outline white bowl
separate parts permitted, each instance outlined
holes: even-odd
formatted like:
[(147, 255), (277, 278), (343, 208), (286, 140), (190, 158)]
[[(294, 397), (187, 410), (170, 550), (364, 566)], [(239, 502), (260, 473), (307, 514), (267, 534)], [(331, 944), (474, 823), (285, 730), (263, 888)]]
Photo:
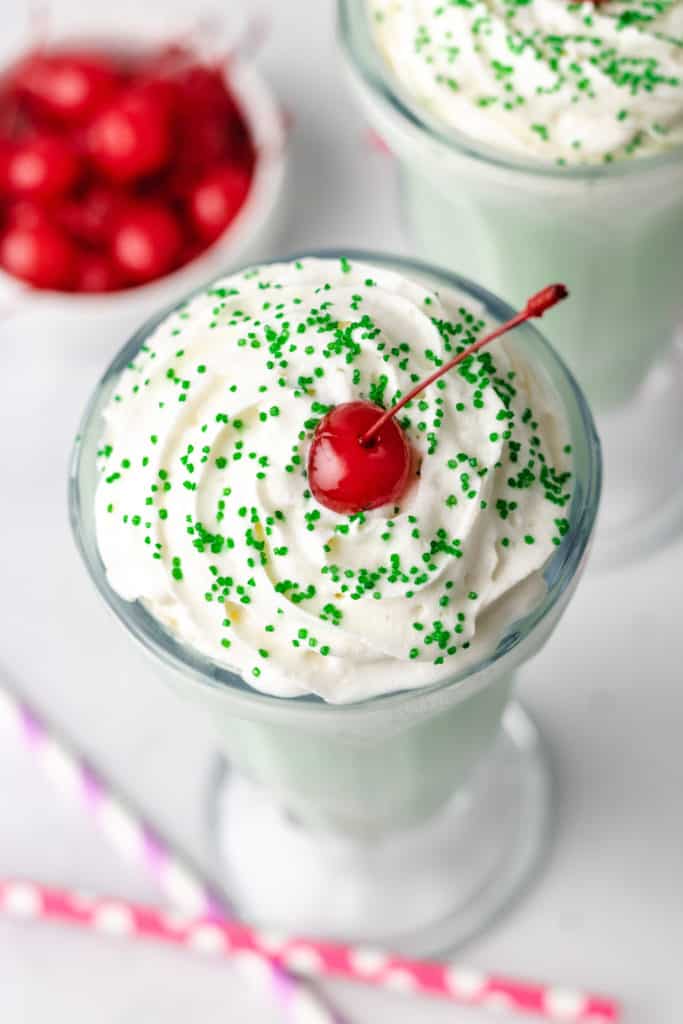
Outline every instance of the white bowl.
[[(43, 330), (47, 324), (57, 344), (86, 342), (101, 349), (103, 345), (110, 348), (125, 339), (135, 327), (155, 311), (169, 305), (218, 274), (268, 254), (277, 231), (276, 210), (283, 183), (286, 160), (286, 133), (282, 113), (269, 87), (252, 64), (236, 56), (226, 63), (226, 77), (242, 111), (256, 149), (254, 176), (246, 200), (234, 220), (217, 240), (189, 263), (157, 280), (117, 292), (85, 294), (33, 288), (0, 269), (0, 320), (30, 319)], [(110, 33), (100, 26), (85, 33), (69, 32), (67, 36), (49, 36), (57, 45), (90, 43), (97, 38), (110, 48), (146, 45), (153, 40), (157, 45), (174, 38), (189, 38), (180, 35), (181, 25), (170, 32), (168, 25), (163, 38), (159, 39), (157, 21), (155, 37), (144, 31), (146, 23), (135, 27), (135, 35), (128, 24), (126, 35)]]

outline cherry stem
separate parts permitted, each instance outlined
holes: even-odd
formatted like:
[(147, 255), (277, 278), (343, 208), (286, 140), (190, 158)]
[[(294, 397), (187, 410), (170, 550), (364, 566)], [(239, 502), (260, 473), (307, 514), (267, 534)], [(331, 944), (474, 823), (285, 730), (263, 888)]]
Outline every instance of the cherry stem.
[(525, 308), (508, 321), (501, 325), (488, 335), (476, 341), (439, 368), (435, 372), (415, 386), (390, 409), (382, 414), (370, 428), (359, 437), (359, 443), (367, 448), (384, 425), (402, 409), (405, 405), (442, 376), (497, 338), (530, 319), (542, 316), (550, 308), (568, 296), (569, 292), (563, 284), (554, 284), (546, 287), (528, 299)]

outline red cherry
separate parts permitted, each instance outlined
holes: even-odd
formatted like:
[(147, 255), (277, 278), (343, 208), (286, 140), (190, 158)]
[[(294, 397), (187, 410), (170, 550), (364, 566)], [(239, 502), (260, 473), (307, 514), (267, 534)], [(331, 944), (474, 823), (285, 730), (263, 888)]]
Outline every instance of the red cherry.
[(81, 122), (88, 119), (106, 102), (110, 99), (117, 86), (117, 76), (113, 63), (100, 55), (71, 52), (48, 54), (32, 54), (19, 64), (14, 76), (14, 85), (37, 113), (66, 122)]
[(184, 266), (200, 256), (207, 248), (207, 243), (201, 240), (193, 239), (184, 245), (178, 261), (179, 266)]
[(176, 76), (179, 92), (179, 103), (184, 112), (191, 116), (193, 112), (203, 116), (209, 114), (220, 115), (227, 127), (232, 120), (241, 120), (239, 109), (233, 97), (226, 86), (226, 79), (222, 69), (194, 63), (181, 70)]
[(248, 151), (245, 157), (239, 147), (233, 144), (233, 134), (231, 125), (223, 113), (213, 114), (199, 111), (192, 115), (188, 114), (179, 118), (179, 150), (176, 165), (176, 176), (181, 183), (195, 180), (209, 169), (223, 164), (228, 160), (236, 164), (249, 164)]
[(8, 154), (3, 162), (2, 173), (2, 183), (5, 190), (14, 196), (50, 200), (66, 194), (75, 184), (80, 174), (80, 162), (77, 155), (67, 141), (53, 136), (40, 136), (18, 145)]
[(168, 160), (171, 146), (169, 110), (164, 96), (155, 89), (131, 88), (96, 116), (88, 131), (87, 147), (91, 158), (98, 170), (111, 180), (122, 183), (128, 183), (160, 170)]
[(20, 139), (25, 137), (28, 125), (25, 111), (21, 108), (16, 91), (11, 88), (0, 88), (0, 137), (5, 144), (11, 140)]
[(308, 462), (308, 482), (313, 495), (319, 503), (337, 513), (350, 514), (397, 501), (405, 491), (411, 472), (412, 458), (411, 449), (402, 429), (395, 419), (389, 420), (369, 446), (363, 446), (358, 439), (378, 420), (383, 411), (371, 402), (355, 401), (339, 405), (330, 411), (318, 425), (309, 451)]
[(188, 207), (191, 221), (198, 235), (206, 241), (213, 241), (222, 233), (234, 218), (242, 205), (249, 190), (251, 178), (249, 172), (241, 167), (227, 165), (210, 172), (192, 190), (188, 199)]
[(181, 188), (199, 177), (208, 169), (227, 162), (251, 168), (254, 161), (253, 147), (242, 115), (227, 87), (225, 77), (221, 70), (194, 64), (178, 72), (176, 111), (179, 143), (173, 178)]
[(85, 293), (98, 293), (109, 292), (121, 289), (125, 284), (121, 274), (110, 258), (101, 254), (84, 251), (79, 257), (74, 285), (74, 291)]
[(182, 235), (177, 219), (165, 206), (151, 202), (141, 202), (132, 206), (119, 219), (111, 237), (111, 250), (115, 263), (125, 276), (136, 283), (142, 283), (164, 275), (177, 264), (182, 244)]
[(66, 235), (47, 222), (30, 227), (26, 226), (11, 227), (0, 237), (0, 265), (9, 273), (30, 283), (39, 288), (61, 290), (67, 290), (73, 285), (76, 261), (76, 250)]
[(54, 215), (58, 223), (78, 240), (88, 245), (99, 246), (108, 244), (118, 219), (128, 202), (124, 193), (104, 185), (95, 184), (76, 199), (69, 199), (60, 204)]
[(49, 221), (48, 213), (45, 207), (27, 199), (22, 199), (10, 203), (6, 208), (3, 220), (6, 227), (26, 227), (31, 228)]

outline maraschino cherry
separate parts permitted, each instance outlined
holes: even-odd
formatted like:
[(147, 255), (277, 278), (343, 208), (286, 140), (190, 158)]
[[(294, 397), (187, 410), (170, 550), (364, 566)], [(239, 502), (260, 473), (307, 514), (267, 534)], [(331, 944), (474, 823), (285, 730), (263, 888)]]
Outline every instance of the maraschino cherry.
[(27, 226), (16, 226), (8, 228), (0, 238), (0, 266), (9, 273), (37, 287), (47, 289), (68, 290), (73, 286), (76, 261), (76, 250), (67, 235), (46, 222)]
[(119, 219), (129, 206), (130, 202), (127, 193), (105, 184), (94, 183), (75, 197), (63, 200), (53, 211), (53, 217), (76, 241), (88, 247), (101, 248), (108, 246)]
[(68, 123), (85, 121), (107, 101), (117, 88), (118, 80), (113, 62), (99, 54), (61, 51), (57, 53), (36, 52), (29, 55), (22, 61), (16, 71), (13, 84), (20, 94), (26, 98), (35, 112), (50, 119)]
[(84, 251), (79, 256), (77, 264), (74, 286), (75, 291), (82, 293), (99, 293), (115, 291), (122, 287), (123, 281), (122, 275), (112, 260), (105, 255), (94, 252)]
[(377, 422), (379, 409), (372, 403), (360, 400), (341, 404), (330, 411), (318, 425), (309, 453), (308, 464), (308, 480), (312, 493), (321, 504), (339, 514), (374, 508), (398, 499), (407, 485), (411, 467), (411, 450), (404, 432), (395, 419), (388, 420), (369, 444), (364, 445), (358, 440)]
[(227, 164), (208, 173), (196, 184), (190, 193), (188, 201), (188, 209), (191, 221), (199, 237), (208, 242), (212, 242), (222, 234), (233, 219), (243, 203), (249, 190), (251, 179), (249, 171), (243, 167)]
[(111, 238), (111, 252), (116, 266), (126, 278), (141, 284), (166, 274), (176, 265), (182, 247), (182, 236), (178, 221), (174, 214), (162, 204), (151, 201), (138, 201), (119, 217)]
[(88, 129), (87, 142), (89, 156), (99, 171), (112, 181), (122, 184), (129, 183), (160, 170), (169, 158), (171, 146), (171, 135), (168, 103), (166, 94), (159, 88), (132, 87), (116, 98), (95, 117)]
[(330, 411), (318, 424), (310, 447), (308, 459), (308, 484), (315, 498), (323, 506), (340, 514), (351, 514), (398, 502), (410, 481), (413, 458), (411, 447), (395, 416), (405, 405), (436, 380), (498, 337), (531, 318), (541, 317), (544, 312), (569, 295), (563, 284), (554, 284), (547, 287), (529, 299), (524, 309), (492, 332), (469, 346), (404, 395), (388, 412), (370, 402), (360, 400), (341, 404)]
[(66, 194), (78, 180), (81, 170), (79, 159), (73, 147), (65, 140), (53, 135), (42, 135), (19, 144), (9, 150), (2, 162), (1, 185), (11, 197), (50, 201)]

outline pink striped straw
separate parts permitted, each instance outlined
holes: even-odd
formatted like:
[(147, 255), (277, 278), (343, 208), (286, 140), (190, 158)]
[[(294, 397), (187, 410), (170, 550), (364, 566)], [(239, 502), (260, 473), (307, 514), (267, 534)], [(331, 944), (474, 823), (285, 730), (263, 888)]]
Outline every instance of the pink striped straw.
[[(27, 703), (0, 682), (0, 726), (3, 722), (11, 726), (24, 746), (29, 749), (47, 779), (64, 798), (75, 797), (120, 856), (127, 862), (143, 868), (154, 878), (171, 906), (188, 915), (225, 923), (229, 921), (227, 908), (185, 856), (171, 846), (152, 826), (133, 810), (71, 745), (67, 745)], [(307, 1015), (318, 1024), (343, 1024), (342, 1019), (300, 978), (292, 974), (273, 959), (264, 959), (265, 968), (258, 984), (268, 983), (274, 999), (287, 1019), (294, 1023)]]
[[(130, 860), (135, 857), (153, 871), (172, 904), (185, 910), (185, 917), (118, 900), (92, 898), (22, 880), (0, 880), (0, 910), (22, 916), (61, 920), (99, 931), (150, 938), (203, 951), (235, 956), (244, 964), (260, 964), (260, 979), (266, 978), (269, 964), (277, 997), (289, 1007), (303, 1005), (319, 1009), (311, 992), (304, 990), (290, 972), (306, 978), (321, 976), (343, 978), (399, 992), (438, 996), (465, 1005), (504, 1009), (570, 1024), (601, 1024), (620, 1020), (619, 1005), (611, 999), (578, 990), (510, 979), (496, 974), (487, 974), (453, 963), (422, 962), (374, 949), (264, 933), (227, 916), (201, 877), (146, 824), (121, 803), (87, 764), (59, 741), (25, 704), (0, 688), (0, 715), (18, 727), (19, 735), (38, 758), (49, 779), (63, 791), (80, 791), (103, 831)], [(324, 1006), (313, 1020), (325, 1024), (333, 1018)]]

